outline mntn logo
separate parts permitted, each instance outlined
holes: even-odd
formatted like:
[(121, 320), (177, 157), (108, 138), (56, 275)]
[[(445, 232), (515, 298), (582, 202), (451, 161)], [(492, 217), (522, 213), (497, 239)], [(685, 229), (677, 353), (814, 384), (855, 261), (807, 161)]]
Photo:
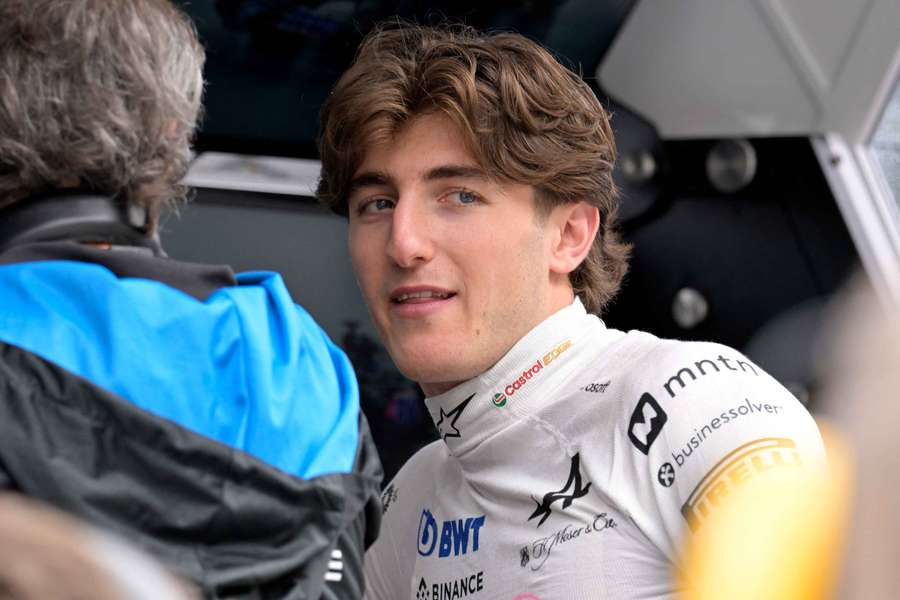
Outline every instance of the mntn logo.
[(440, 529), (440, 536), (438, 536), (438, 524), (430, 510), (424, 509), (420, 518), (417, 536), (417, 550), (419, 555), (424, 557), (431, 556), (437, 546), (439, 557), (459, 556), (469, 553), (469, 541), (471, 540), (471, 553), (479, 551), (479, 538), (480, 530), (485, 522), (485, 516), (446, 520), (442, 522)]
[(628, 431), (628, 437), (636, 448), (647, 456), (651, 446), (660, 433), (667, 420), (667, 416), (665, 412), (651, 394), (645, 392), (641, 397), (631, 416)]

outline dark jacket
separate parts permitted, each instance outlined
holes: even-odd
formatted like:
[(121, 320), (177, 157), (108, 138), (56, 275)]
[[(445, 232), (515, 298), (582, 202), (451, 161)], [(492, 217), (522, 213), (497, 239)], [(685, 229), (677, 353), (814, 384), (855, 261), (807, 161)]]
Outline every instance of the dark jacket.
[(19, 245), (0, 254), (0, 486), (44, 501), (119, 535), (143, 548), (179, 574), (197, 583), (208, 598), (360, 599), (363, 551), (376, 537), (380, 521), (380, 464), (359, 404), (355, 378), (345, 356), (289, 296), (279, 276), (270, 272), (234, 275), (230, 268), (180, 263), (131, 246), (104, 250), (68, 241)]

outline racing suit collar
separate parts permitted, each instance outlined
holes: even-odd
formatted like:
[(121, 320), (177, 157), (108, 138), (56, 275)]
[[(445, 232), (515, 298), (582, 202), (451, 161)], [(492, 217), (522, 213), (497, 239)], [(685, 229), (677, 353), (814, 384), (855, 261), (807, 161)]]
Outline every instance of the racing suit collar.
[(490, 369), (442, 394), (425, 399), (425, 403), (441, 437), (446, 443), (451, 454), (460, 457), (497, 432), (534, 412), (551, 391), (567, 379), (566, 357), (587, 335), (606, 330), (601, 320), (594, 315), (588, 314), (577, 296), (572, 304), (551, 315), (522, 338)]

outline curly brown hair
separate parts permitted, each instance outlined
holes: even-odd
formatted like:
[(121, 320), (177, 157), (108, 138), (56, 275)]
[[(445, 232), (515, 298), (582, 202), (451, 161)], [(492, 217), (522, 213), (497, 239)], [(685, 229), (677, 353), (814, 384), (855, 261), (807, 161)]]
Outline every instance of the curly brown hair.
[(148, 210), (148, 234), (153, 232), (161, 206), (183, 198), (187, 189), (179, 185), (190, 159), (190, 142), (196, 127), (203, 89), (202, 70), (205, 55), (190, 20), (168, 0), (3, 0), (0, 4), (0, 208), (44, 191), (77, 186), (112, 195), (120, 194)]
[(588, 85), (538, 44), (514, 33), (483, 34), (469, 27), (454, 25), (433, 27), (404, 24), (379, 26), (363, 40), (354, 63), (338, 82), (322, 109), (319, 148), (323, 167), (317, 193), (320, 200), (336, 213), (346, 216), (349, 185), (369, 146), (389, 140), (415, 116), (437, 111), (445, 114), (457, 125), (478, 164), (495, 178), (533, 186), (539, 214), (546, 215), (556, 204), (585, 201), (599, 208), (601, 219), (600, 231), (585, 261), (570, 276), (572, 287), (590, 312), (599, 313), (618, 290), (626, 270), (629, 246), (623, 243), (614, 228), (619, 196), (612, 177), (616, 148), (606, 112)]

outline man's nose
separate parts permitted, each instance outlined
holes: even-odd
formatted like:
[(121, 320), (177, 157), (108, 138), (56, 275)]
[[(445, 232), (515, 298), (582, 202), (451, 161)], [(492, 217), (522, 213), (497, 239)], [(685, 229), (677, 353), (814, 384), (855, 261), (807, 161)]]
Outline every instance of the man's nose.
[(428, 263), (433, 256), (433, 245), (431, 237), (427, 212), (421, 205), (413, 200), (404, 201), (400, 199), (395, 207), (392, 215), (391, 234), (387, 251), (390, 258), (401, 268), (412, 268), (420, 264)]

